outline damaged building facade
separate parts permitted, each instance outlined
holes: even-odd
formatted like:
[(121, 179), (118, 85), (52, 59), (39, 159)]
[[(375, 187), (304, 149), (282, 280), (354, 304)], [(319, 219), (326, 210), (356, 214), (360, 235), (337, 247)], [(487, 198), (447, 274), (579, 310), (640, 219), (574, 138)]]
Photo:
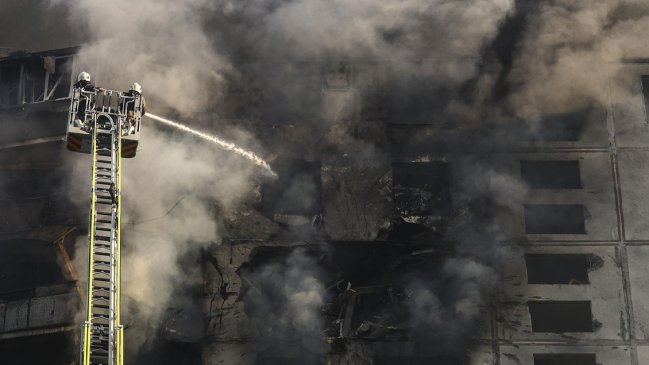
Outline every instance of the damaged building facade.
[[(401, 94), (398, 88), (390, 89), (385, 65), (359, 61), (304, 62), (301, 69), (246, 77), (214, 106), (221, 122), (251, 130), (262, 145), (278, 179), (259, 178), (251, 198), (234, 209), (219, 213), (224, 239), (183, 259), (183, 265), (201, 268), (193, 286), (178, 290), (189, 299), (184, 307), (168, 308), (154, 344), (126, 358), (131, 363), (236, 364), (400, 364), (601, 365), (649, 363), (646, 260), (649, 256), (649, 229), (644, 222), (649, 175), (645, 171), (649, 157), (649, 62), (634, 60), (624, 64), (626, 83), (636, 90), (632, 105), (600, 104), (535, 120), (495, 126), (473, 126), (433, 121), (435, 110), (417, 110), (426, 96)], [(72, 265), (75, 241), (87, 235), (85, 204), (71, 200), (64, 181), (78, 178), (68, 162), (76, 156), (65, 150), (63, 141), (70, 86), (77, 72), (74, 63), (76, 48), (37, 53), (6, 52), (0, 62), (0, 124), (5, 132), (0, 137), (0, 182), (3, 194), (0, 227), (0, 352), (12, 359), (11, 364), (69, 364), (75, 362), (83, 275)], [(296, 74), (310, 86), (294, 94), (271, 90), (277, 79), (293, 80)], [(316, 104), (323, 107), (322, 120), (312, 120), (304, 111)], [(141, 325), (134, 313), (126, 313), (126, 332)], [(295, 120), (277, 120), (277, 115), (293, 115)], [(141, 145), (146, 146), (146, 125)]]

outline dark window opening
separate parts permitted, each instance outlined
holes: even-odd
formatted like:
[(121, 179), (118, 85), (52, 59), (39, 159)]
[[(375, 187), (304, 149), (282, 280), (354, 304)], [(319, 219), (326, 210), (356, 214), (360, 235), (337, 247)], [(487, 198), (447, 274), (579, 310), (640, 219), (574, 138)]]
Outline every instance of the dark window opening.
[(596, 365), (596, 358), (595, 354), (534, 354), (534, 365)]
[(583, 205), (536, 205), (530, 204), (524, 206), (525, 224), (527, 234), (585, 234), (585, 210)]
[(65, 195), (64, 184), (65, 178), (59, 174), (53, 173), (46, 173), (41, 170), (18, 170), (16, 171), (2, 171), (2, 180), (0, 180), (0, 199), (7, 201), (8, 200), (22, 201), (23, 200), (33, 200), (37, 197), (46, 197), (52, 195)]
[(42, 59), (34, 59), (24, 62), (24, 95), (20, 102), (30, 103), (35, 102), (40, 100), (44, 100), (44, 96), (45, 92), (44, 88), (46, 71), (44, 67)]
[[(49, 242), (39, 240), (23, 239), (0, 241), (0, 298), (16, 298), (31, 295), (31, 289), (41, 286), (47, 286), (65, 282), (66, 278), (57, 260), (58, 254), (56, 246)], [(31, 269), (26, 270), (27, 266)]]
[(157, 339), (149, 344), (148, 351), (136, 352), (127, 352), (127, 357), (124, 362), (131, 364), (172, 364), (195, 365), (199, 365), (203, 364), (202, 357), (202, 346), (196, 343), (177, 341), (172, 341), (165, 339)]
[(294, 124), (303, 125), (318, 122), (322, 103), (322, 83), (318, 69), (307, 64), (293, 68), (278, 69), (273, 72), (260, 75), (260, 85), (261, 91), (259, 103), (262, 120), (274, 124)]
[(590, 107), (568, 112), (548, 115), (542, 118), (531, 132), (532, 139), (544, 141), (578, 141), (588, 121), (594, 120), (598, 118), (602, 118), (602, 109), (597, 107)]
[(386, 121), (388, 118), (388, 110), (386, 100), (387, 98), (385, 93), (380, 91), (376, 91), (372, 92), (368, 92), (363, 95), (361, 101), (360, 117), (363, 122), (377, 122)]
[(35, 56), (18, 60), (10, 61), (0, 65), (0, 106), (13, 106), (25, 103), (32, 103), (68, 97), (70, 92), (72, 56), (49, 56), (41, 57)]
[(521, 173), (523, 181), (531, 188), (536, 189), (579, 189), (582, 187), (579, 167), (579, 161), (573, 160), (537, 161), (521, 161)]
[(323, 77), (324, 87), (329, 90), (346, 90), (350, 88), (352, 83), (352, 67), (346, 62), (335, 62), (326, 66), (323, 72)]
[(452, 207), (450, 187), (450, 169), (448, 163), (436, 161), (438, 162), (412, 163), (393, 163), (393, 189), (397, 213), (403, 216), (422, 215), (445, 216), (450, 215), (452, 211)]
[(445, 111), (445, 107), (450, 101), (452, 93), (445, 87), (439, 85), (439, 83), (431, 82), (428, 78), (405, 77), (390, 83), (388, 107), (390, 111), (390, 122), (395, 124), (416, 125), (443, 124), (448, 122)]
[(255, 360), (255, 365), (317, 365), (322, 362), (316, 357), (276, 357), (258, 356)]
[(591, 303), (588, 301), (530, 301), (528, 303), (531, 319), (533, 332), (561, 333), (568, 332), (593, 332), (593, 324), (591, 308)]
[(12, 106), (18, 104), (19, 82), (20, 76), (20, 63), (9, 63), (0, 65), (0, 106)]
[(273, 170), (278, 174), (278, 178), (273, 182), (262, 185), (262, 209), (267, 215), (278, 214), (303, 215), (315, 215), (321, 213), (321, 165), (319, 161), (313, 162), (303, 160), (291, 159), (277, 160), (272, 165)]
[(381, 356), (375, 358), (374, 363), (376, 365), (392, 365), (397, 364), (420, 365), (459, 365), (463, 363), (455, 357), (447, 356), (426, 357), (424, 356)]
[(48, 100), (64, 98), (68, 97), (70, 93), (71, 83), (71, 71), (73, 56), (69, 56), (65, 57), (57, 57), (55, 60), (54, 67), (49, 71), (53, 71), (48, 80)]
[[(70, 332), (60, 332), (60, 333), (33, 335), (15, 338), (3, 339), (0, 343), (0, 351), (3, 357), (3, 363), (18, 365), (68, 365), (74, 362), (79, 356), (77, 348), (74, 343), (74, 335)], [(33, 349), (40, 349), (37, 352)]]
[(641, 77), (642, 89), (644, 99), (645, 113), (645, 120), (649, 121), (649, 75), (642, 75)]
[(584, 254), (527, 254), (525, 257), (527, 270), (528, 284), (589, 284), (588, 271), (592, 268), (593, 256)]

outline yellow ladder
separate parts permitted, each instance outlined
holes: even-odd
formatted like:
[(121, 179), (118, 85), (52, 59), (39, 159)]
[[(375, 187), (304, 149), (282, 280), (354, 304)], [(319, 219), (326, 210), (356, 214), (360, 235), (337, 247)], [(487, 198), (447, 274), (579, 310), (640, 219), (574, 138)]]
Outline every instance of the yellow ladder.
[(120, 256), (121, 252), (120, 245), (121, 137), (121, 120), (115, 115), (93, 112), (92, 125), (93, 144), (92, 149), (92, 178), (89, 238), (89, 262), (86, 319), (83, 326), (81, 356), (81, 365), (123, 365), (123, 328), (120, 324), (120, 287), (121, 275)]

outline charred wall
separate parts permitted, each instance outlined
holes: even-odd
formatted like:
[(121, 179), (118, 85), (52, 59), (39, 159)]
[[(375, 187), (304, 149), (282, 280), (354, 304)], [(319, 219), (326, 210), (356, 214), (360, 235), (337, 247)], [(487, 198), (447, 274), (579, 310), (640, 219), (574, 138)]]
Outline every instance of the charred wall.
[[(643, 274), (647, 236), (644, 199), (647, 129), (644, 121), (635, 117), (646, 107), (640, 85), (635, 106), (603, 105), (548, 116), (534, 121), (516, 120), (501, 126), (452, 126), (430, 118), (430, 110), (418, 110), (408, 119), (410, 104), (421, 106), (440, 92), (423, 83), (412, 96), (384, 80), (382, 65), (348, 62), (306, 62), (299, 79), (309, 83), (311, 91), (271, 88), (286, 74), (251, 75), (224, 97), (229, 109), (221, 110), (222, 122), (248, 127), (269, 152), (268, 157), (279, 177), (276, 181), (258, 180), (253, 197), (230, 211), (218, 211), (224, 238), (200, 253), (184, 256), (178, 261), (196, 276), (176, 288), (175, 296), (189, 299), (166, 312), (149, 348), (131, 356), (139, 363), (268, 364), (282, 363), (387, 364), (400, 362), (454, 364), (559, 364), (563, 361), (608, 364), (642, 364), (647, 357), (645, 325), (649, 315), (643, 308), (647, 283)], [(86, 192), (79, 192), (79, 200), (60, 197), (71, 177), (69, 154), (58, 141), (35, 141), (62, 133), (57, 121), (64, 119), (64, 102), (51, 101), (2, 111), (0, 122), (14, 132), (0, 151), (3, 207), (0, 225), (3, 251), (17, 259), (2, 267), (0, 313), (5, 313), (2, 336), (20, 333), (20, 337), (0, 341), (1, 346), (21, 348), (41, 339), (26, 330), (65, 327), (51, 336), (53, 343), (72, 333), (70, 313), (33, 320), (20, 309), (50, 305), (56, 310), (59, 296), (75, 296), (75, 283), (56, 245), (69, 227), (84, 236)], [(630, 75), (641, 85), (647, 65), (628, 65)], [(315, 118), (308, 110), (322, 104), (337, 112)], [(145, 325), (130, 313), (126, 335)], [(7, 327), (7, 318), (20, 322), (22, 327)], [(275, 120), (286, 113), (296, 120)], [(62, 241), (71, 252), (70, 238)]]

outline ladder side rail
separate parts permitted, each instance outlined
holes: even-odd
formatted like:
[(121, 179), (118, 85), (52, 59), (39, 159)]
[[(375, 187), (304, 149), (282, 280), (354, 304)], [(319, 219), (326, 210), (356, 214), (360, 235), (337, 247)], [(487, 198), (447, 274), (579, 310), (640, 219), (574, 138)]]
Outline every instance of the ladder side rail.
[[(96, 216), (96, 181), (95, 177), (97, 172), (97, 134), (96, 121), (93, 117), (94, 126), (93, 127), (92, 158), (92, 174), (91, 197), (90, 227), (89, 230), (89, 266), (87, 298), (87, 311), (86, 322), (84, 326), (84, 352), (83, 365), (90, 365), (90, 353), (92, 316), (93, 292), (93, 273), (94, 251), (95, 224)], [(85, 113), (89, 113), (87, 109)]]
[(74, 121), (75, 120), (78, 113), (80, 98), (80, 94), (78, 89), (74, 88), (73, 87), (73, 92), (72, 94), (70, 108), (69, 107), (68, 124), (69, 126), (73, 125)]
[(139, 133), (140, 129), (143, 106), (143, 102), (144, 104), (143, 98), (141, 94), (137, 94), (134, 99), (134, 103), (135, 103), (134, 107), (135, 129), (136, 133)]
[(117, 177), (117, 187), (116, 191), (117, 207), (116, 238), (116, 267), (115, 269), (117, 277), (116, 283), (115, 302), (115, 322), (118, 327), (117, 350), (117, 365), (123, 365), (123, 328), (121, 325), (121, 244), (121, 173), (122, 151), (122, 128), (123, 118), (118, 118), (117, 133), (117, 147), (118, 151), (117, 156)]
[[(116, 326), (116, 312), (115, 314), (116, 302), (117, 279), (116, 272), (117, 265), (116, 261), (117, 229), (117, 225), (118, 215), (116, 201), (111, 207), (110, 261), (111, 268), (110, 273), (110, 282), (109, 335), (109, 364), (115, 364), (116, 358), (116, 345), (117, 341)], [(115, 119), (111, 119), (111, 136), (110, 140), (111, 172), (111, 183), (115, 186), (118, 168), (117, 153), (117, 147), (119, 131), (118, 130), (119, 118), (115, 115)]]
[(80, 103), (84, 103), (85, 107), (82, 122), (85, 123), (87, 122), (89, 117), (94, 121), (94, 114), (95, 104), (97, 93), (94, 91), (86, 91), (81, 89), (79, 90), (80, 94)]
[(133, 98), (134, 97), (123, 94), (121, 94), (120, 112), (120, 116), (126, 116), (128, 108), (133, 102)]
[[(132, 109), (133, 113), (132, 117), (135, 121), (135, 133), (139, 132), (139, 114), (138, 110), (139, 110), (138, 104), (139, 96), (137, 95), (131, 95), (129, 96), (123, 95), (124, 101), (123, 117), (128, 117), (128, 109)], [(129, 128), (129, 125), (121, 125), (121, 127)], [(120, 157), (121, 159), (121, 154)]]

